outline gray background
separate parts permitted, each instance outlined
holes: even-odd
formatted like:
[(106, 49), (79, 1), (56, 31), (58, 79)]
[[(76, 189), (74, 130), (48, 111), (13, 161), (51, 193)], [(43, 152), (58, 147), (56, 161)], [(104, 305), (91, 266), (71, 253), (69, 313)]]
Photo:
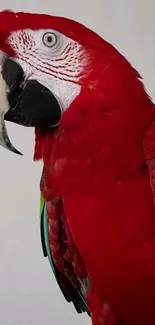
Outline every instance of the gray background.
[[(39, 183), (41, 171), (42, 163), (33, 163), (34, 134), (33, 130), (21, 128), (8, 123), (8, 129), (11, 140), (16, 147), (23, 152), (24, 157), (20, 157), (13, 154), (0, 147), (0, 268), (0, 325), (65, 325), (69, 324), (74, 325), (86, 325), (91, 323), (86, 315), (82, 316), (78, 316), (71, 305), (67, 304), (64, 300), (55, 282), (48, 262), (43, 256), (40, 242), (39, 223)], [(31, 5), (31, 0), (22, 1), (8, 0), (1, 0), (0, 5), (0, 10), (7, 8), (23, 11), (43, 12), (70, 17), (80, 21), (96, 31), (109, 41), (113, 43), (130, 61), (139, 71), (143, 75), (144, 79), (145, 85), (153, 99), (155, 98), (155, 21), (154, 17), (155, 9), (155, 4), (154, 0), (143, 1), (141, 0), (58, 0), (54, 1), (42, 0), (33, 0)]]

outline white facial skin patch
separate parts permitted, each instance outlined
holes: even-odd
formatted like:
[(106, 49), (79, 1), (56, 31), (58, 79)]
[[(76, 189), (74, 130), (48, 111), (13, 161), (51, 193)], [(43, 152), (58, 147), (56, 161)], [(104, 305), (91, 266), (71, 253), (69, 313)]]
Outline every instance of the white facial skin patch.
[(62, 111), (66, 110), (80, 93), (81, 89), (80, 80), (82, 73), (83, 75), (84, 68), (87, 63), (87, 56), (82, 46), (73, 40), (54, 30), (42, 30), (36, 31), (25, 29), (27, 30), (20, 30), (12, 33), (7, 40), (9, 44), (14, 50), (16, 54), (16, 61), (20, 64), (24, 71), (26, 80), (36, 80), (51, 91), (57, 100)]

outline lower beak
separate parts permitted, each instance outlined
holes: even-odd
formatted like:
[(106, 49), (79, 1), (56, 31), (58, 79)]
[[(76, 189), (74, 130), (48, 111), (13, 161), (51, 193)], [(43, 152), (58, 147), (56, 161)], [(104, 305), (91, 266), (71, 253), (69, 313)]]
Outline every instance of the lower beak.
[[(45, 87), (41, 84), (35, 80), (26, 80), (25, 75), (23, 70), (19, 64), (13, 60), (9, 58), (5, 58), (2, 64), (2, 69), (1, 73), (3, 78), (6, 85), (5, 94), (2, 94), (6, 97), (7, 105), (7, 109), (2, 107), (1, 98), (0, 99), (0, 144), (6, 148), (16, 153), (21, 154), (18, 150), (14, 148), (10, 141), (8, 136), (7, 131), (4, 120), (16, 123), (24, 126), (35, 127), (51, 127), (59, 124), (61, 116), (61, 109), (57, 100), (51, 92)], [(1, 110), (3, 110), (3, 114), (1, 114)]]
[(23, 154), (19, 152), (12, 144), (9, 138), (6, 127), (4, 121), (4, 119), (1, 119), (0, 124), (0, 145), (13, 152), (21, 155)]

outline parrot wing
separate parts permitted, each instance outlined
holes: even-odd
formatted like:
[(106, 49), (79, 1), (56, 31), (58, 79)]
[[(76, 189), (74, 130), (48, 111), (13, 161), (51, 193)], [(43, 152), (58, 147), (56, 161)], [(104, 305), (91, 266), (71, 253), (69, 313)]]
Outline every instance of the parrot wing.
[(49, 242), (48, 222), (48, 218), (45, 201), (42, 194), (41, 193), (40, 204), (40, 223), (41, 239), (43, 251), (44, 256), (48, 258), (54, 274), (56, 280), (67, 302), (72, 302), (78, 314), (79, 313), (86, 312), (90, 317), (90, 312), (87, 305), (86, 301), (81, 291), (76, 289), (69, 281), (62, 272), (60, 272), (56, 266), (52, 257)]

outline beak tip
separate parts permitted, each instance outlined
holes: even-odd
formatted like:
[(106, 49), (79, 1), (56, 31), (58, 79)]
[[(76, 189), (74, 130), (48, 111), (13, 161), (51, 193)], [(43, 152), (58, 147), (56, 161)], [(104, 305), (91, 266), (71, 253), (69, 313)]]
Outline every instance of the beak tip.
[(14, 148), (13, 152), (19, 155), (23, 156), (23, 154), (15, 148)]
[(14, 147), (11, 142), (8, 136), (7, 130), (5, 124), (4, 120), (5, 119), (1, 118), (0, 123), (0, 145), (1, 145), (7, 149), (19, 155), (24, 155)]

